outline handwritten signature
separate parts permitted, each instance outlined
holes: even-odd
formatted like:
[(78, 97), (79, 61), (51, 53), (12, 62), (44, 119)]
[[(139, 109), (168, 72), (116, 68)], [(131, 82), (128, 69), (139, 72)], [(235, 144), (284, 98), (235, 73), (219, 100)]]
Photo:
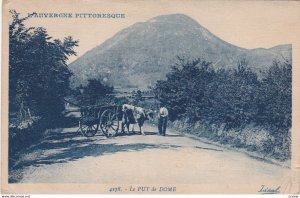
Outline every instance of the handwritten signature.
[(270, 188), (272, 187), (268, 187), (264, 185), (263, 184), (258, 192), (262, 194), (276, 194), (280, 193), (280, 190), (281, 186), (280, 186), (273, 188), (275, 187)]

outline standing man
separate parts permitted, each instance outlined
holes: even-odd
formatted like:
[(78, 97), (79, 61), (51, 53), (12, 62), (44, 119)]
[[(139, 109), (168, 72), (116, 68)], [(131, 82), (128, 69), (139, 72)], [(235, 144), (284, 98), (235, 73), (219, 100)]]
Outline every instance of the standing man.
[(159, 124), (158, 122), (159, 135), (165, 136), (166, 135), (166, 131), (168, 116), (168, 111), (164, 104), (162, 103), (161, 103), (159, 111)]

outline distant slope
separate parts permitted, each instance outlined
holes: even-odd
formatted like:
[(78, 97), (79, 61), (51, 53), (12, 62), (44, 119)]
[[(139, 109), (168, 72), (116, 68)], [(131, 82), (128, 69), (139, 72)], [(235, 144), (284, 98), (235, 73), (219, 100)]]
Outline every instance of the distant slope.
[(164, 79), (166, 74), (170, 71), (170, 66), (176, 62), (176, 56), (185, 56), (191, 58), (201, 57), (208, 61), (212, 62), (216, 68), (229, 68), (236, 67), (237, 63), (240, 59), (244, 58), (249, 62), (249, 66), (257, 71), (269, 67), (274, 59), (282, 60), (282, 57), (291, 60), (291, 45), (282, 45), (267, 49), (262, 48), (249, 50), (232, 45), (216, 37), (205, 28), (189, 17), (181, 14), (174, 14), (172, 15), (165, 15), (156, 17), (148, 21), (141, 23), (137, 23), (119, 32), (111, 38), (83, 55), (69, 65), (70, 68), (77, 77), (73, 81), (73, 86), (86, 83), (88, 79), (95, 78), (106, 77), (113, 85), (122, 87), (135, 86), (142, 88), (152, 85), (159, 79)]

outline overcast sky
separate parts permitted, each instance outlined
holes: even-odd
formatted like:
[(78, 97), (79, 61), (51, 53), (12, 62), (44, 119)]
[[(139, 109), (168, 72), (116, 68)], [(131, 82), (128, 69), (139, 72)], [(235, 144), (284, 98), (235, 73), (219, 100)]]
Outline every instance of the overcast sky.
[[(79, 45), (76, 49), (79, 56), (100, 44), (112, 36), (119, 31), (137, 22), (143, 22), (160, 15), (179, 13), (188, 15), (197, 21), (211, 32), (220, 38), (234, 45), (249, 49), (262, 47), (269, 48), (276, 45), (293, 43), (296, 38), (295, 31), (299, 31), (300, 7), (300, 3), (293, 1), (286, 2), (282, 1), (205, 1), (187, 0), (183, 1), (175, 0), (160, 0), (144, 1), (140, 0), (130, 1), (113, 0), (108, 1), (78, 0), (46, 0), (48, 1), (35, 0), (19, 1), (12, 0), (3, 4), (4, 8), (15, 9), (24, 16), (31, 12), (44, 13), (122, 13), (126, 14), (126, 19), (106, 19), (50, 18), (40, 18), (30, 19), (30, 25), (35, 26), (42, 26), (46, 28), (49, 34), (55, 38), (62, 38), (69, 35), (80, 41)], [(77, 57), (72, 57), (69, 61), (73, 61)]]

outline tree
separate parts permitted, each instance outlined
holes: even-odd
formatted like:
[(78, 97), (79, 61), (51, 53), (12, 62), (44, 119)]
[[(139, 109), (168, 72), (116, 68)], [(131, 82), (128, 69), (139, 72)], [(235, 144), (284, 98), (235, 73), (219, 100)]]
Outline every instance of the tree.
[(74, 41), (72, 37), (67, 37), (62, 40), (54, 39), (50, 36), (48, 34), (45, 28), (39, 27), (38, 28), (32, 27), (27, 28), (24, 23), (30, 16), (24, 18), (20, 18), (20, 14), (11, 9), (12, 21), (9, 26), (9, 92), (10, 110), (12, 111), (17, 110), (23, 103), (27, 108), (31, 108), (38, 115), (45, 117), (56, 117), (64, 108), (64, 104), (63, 99), (69, 88), (69, 79), (72, 74), (67, 65), (68, 56), (75, 55), (74, 47), (78, 45), (78, 41)]
[(83, 93), (82, 97), (83, 97), (82, 105), (94, 105), (101, 100), (105, 99), (107, 95), (107, 94), (111, 94), (113, 90), (113, 87), (103, 84), (100, 80), (94, 79), (89, 79), (86, 87), (83, 87)]
[(136, 92), (132, 93), (132, 94), (134, 98), (133, 99), (133, 104), (135, 105), (139, 105), (137, 104), (141, 101), (143, 101), (142, 92), (141, 90), (137, 90)]
[(167, 76), (167, 80), (163, 81), (158, 81), (154, 89), (154, 93), (159, 101), (165, 103), (170, 110), (170, 117), (172, 120), (179, 119), (185, 117), (190, 119), (190, 121), (194, 121), (200, 119), (201, 113), (202, 103), (204, 90), (206, 85), (213, 79), (214, 71), (210, 67), (211, 64), (207, 62), (200, 59), (191, 60), (186, 60), (178, 56), (178, 64), (171, 67), (171, 72)]
[(292, 102), (292, 65), (288, 62), (284, 62), (274, 61), (272, 66), (268, 69), (266, 76), (262, 80), (262, 85), (259, 91), (259, 102), (260, 110), (257, 116), (257, 122), (263, 122), (267, 124), (276, 128), (288, 130), (291, 126)]
[(197, 59), (191, 61), (187, 61), (182, 58), (179, 58), (179, 64), (173, 66), (171, 71), (167, 76), (167, 80), (163, 81), (158, 81), (155, 88), (155, 94), (160, 101), (167, 103), (167, 107), (171, 108), (171, 118), (176, 119), (187, 118), (189, 122), (204, 121), (211, 123), (219, 124), (226, 123), (227, 127), (242, 127), (253, 121), (257, 113), (256, 96), (257, 90), (260, 84), (257, 78), (257, 75), (249, 69), (245, 60), (240, 61), (236, 69), (232, 70), (226, 70), (222, 69), (215, 71), (208, 62)]

